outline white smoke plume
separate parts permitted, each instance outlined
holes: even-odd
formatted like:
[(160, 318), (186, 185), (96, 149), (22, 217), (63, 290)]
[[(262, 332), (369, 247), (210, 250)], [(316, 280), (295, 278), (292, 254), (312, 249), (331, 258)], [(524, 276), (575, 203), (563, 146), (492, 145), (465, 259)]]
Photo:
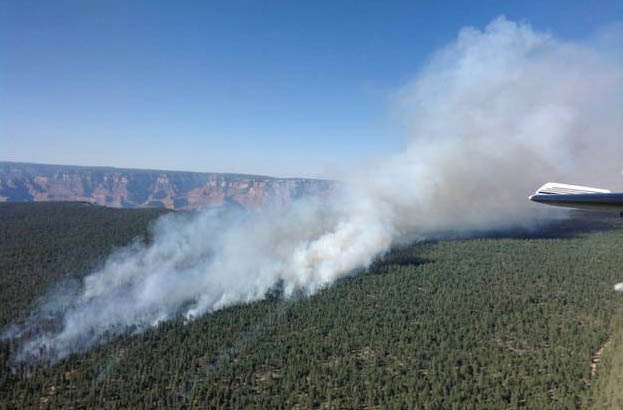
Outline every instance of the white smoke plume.
[(462, 28), (456, 40), (432, 56), (413, 81), (396, 96), (396, 101), (409, 126), (411, 136), (406, 151), (343, 177), (344, 185), (327, 200), (308, 199), (297, 202), (286, 211), (268, 210), (258, 213), (221, 210), (206, 211), (195, 215), (167, 215), (155, 225), (153, 244), (133, 245), (113, 254), (102, 269), (87, 276), (78, 291), (64, 304), (61, 328), (30, 339), (23, 346), (18, 358), (26, 358), (46, 348), (59, 358), (89, 346), (106, 334), (122, 332), (129, 326), (139, 331), (178, 314), (192, 318), (231, 304), (262, 299), (270, 289), (280, 283), (286, 297), (296, 293), (310, 294), (364, 268), (394, 245), (439, 234), (503, 228), (534, 223), (534, 206), (526, 198), (543, 182), (554, 180), (615, 188), (621, 183), (623, 82), (622, 58), (614, 35), (606, 30), (587, 42), (567, 42), (500, 16), (483, 29)]

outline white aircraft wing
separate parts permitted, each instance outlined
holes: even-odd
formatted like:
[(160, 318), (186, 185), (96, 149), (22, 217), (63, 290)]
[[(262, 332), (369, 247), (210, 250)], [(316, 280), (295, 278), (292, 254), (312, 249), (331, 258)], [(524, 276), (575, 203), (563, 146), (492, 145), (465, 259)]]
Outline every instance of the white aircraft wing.
[(623, 193), (613, 193), (608, 190), (603, 189), (557, 183), (549, 183), (543, 184), (535, 193), (528, 198), (533, 201), (549, 205), (581, 209), (603, 210), (608, 211), (615, 211), (623, 214)]

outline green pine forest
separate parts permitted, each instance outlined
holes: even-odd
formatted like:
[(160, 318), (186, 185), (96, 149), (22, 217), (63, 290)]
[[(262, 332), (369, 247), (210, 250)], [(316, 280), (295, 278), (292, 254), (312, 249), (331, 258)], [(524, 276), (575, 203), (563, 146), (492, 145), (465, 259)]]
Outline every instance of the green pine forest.
[[(119, 336), (84, 353), (71, 355), (51, 366), (34, 363), (15, 363), (10, 359), (17, 346), (13, 339), (0, 340), (0, 409), (155, 409), (238, 409), (623, 409), (623, 295), (612, 290), (615, 283), (623, 281), (623, 222), (614, 216), (576, 213), (569, 219), (552, 223), (535, 231), (498, 232), (473, 238), (422, 242), (390, 252), (366, 271), (313, 295), (285, 300), (274, 294), (260, 302), (233, 306), (186, 323), (181, 318), (166, 322), (142, 334)], [(77, 280), (99, 266), (111, 251), (136, 239), (150, 241), (150, 224), (166, 211), (155, 209), (112, 209), (80, 203), (0, 203), (0, 327), (4, 329), (25, 319), (49, 287), (67, 278)]]

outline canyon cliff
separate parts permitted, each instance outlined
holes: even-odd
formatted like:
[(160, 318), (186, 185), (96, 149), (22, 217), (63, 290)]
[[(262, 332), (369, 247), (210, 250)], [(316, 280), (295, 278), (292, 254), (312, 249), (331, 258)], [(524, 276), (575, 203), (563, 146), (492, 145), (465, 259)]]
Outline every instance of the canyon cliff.
[(238, 206), (248, 209), (256, 209), (266, 205), (277, 206), (286, 206), (295, 200), (307, 195), (323, 195), (333, 188), (334, 182), (326, 180), (298, 178), (278, 178), (265, 176), (238, 174), (126, 169), (109, 167), (90, 167), (7, 162), (0, 162), (0, 202), (37, 201), (82, 201), (110, 207), (161, 207), (178, 210), (190, 210), (229, 205)]

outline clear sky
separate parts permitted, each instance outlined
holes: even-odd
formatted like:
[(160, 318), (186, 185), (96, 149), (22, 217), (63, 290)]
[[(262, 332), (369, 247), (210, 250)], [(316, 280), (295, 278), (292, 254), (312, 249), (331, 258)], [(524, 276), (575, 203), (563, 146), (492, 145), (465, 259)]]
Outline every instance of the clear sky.
[(401, 150), (405, 136), (392, 110), (392, 96), (416, 74), (429, 55), (455, 38), (459, 28), (470, 25), (481, 28), (501, 13), (511, 20), (530, 22), (534, 28), (568, 39), (582, 39), (600, 27), (623, 18), (623, 1), (338, 1), (245, 1), (61, 0), (50, 1), (0, 0), (0, 160), (181, 170), (258, 173), (285, 176), (325, 176), (370, 157)]

